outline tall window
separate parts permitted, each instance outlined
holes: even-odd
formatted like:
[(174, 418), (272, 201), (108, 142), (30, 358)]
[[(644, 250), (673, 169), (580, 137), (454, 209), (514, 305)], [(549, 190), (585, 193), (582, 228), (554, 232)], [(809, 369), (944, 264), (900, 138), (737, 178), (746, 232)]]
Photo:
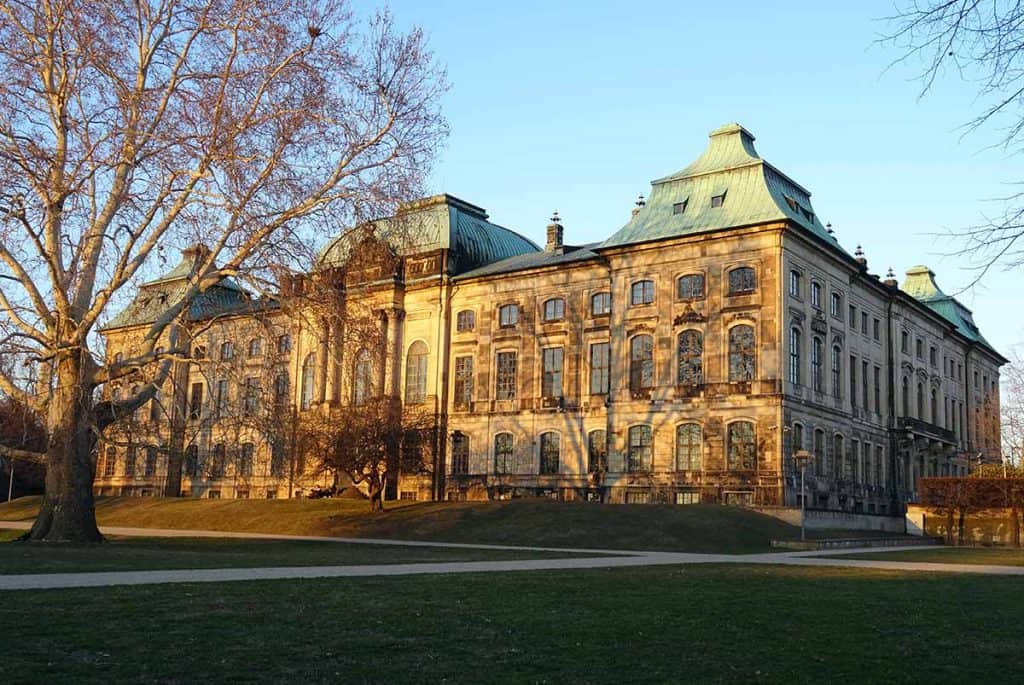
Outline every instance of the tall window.
[(730, 271), (728, 275), (729, 295), (746, 294), (756, 291), (756, 277), (754, 269), (750, 267), (740, 267)]
[(908, 377), (904, 376), (901, 383), (902, 413), (903, 416), (910, 416), (910, 394)]
[(422, 404), (426, 399), (428, 350), (426, 344), (422, 341), (416, 341), (410, 347), (407, 354), (405, 400), (407, 404)]
[(588, 472), (591, 473), (603, 472), (607, 470), (607, 443), (606, 432), (603, 430), (596, 430), (590, 432), (588, 436)]
[(905, 353), (909, 353), (909, 335), (907, 331), (901, 331), (901, 352)]
[(936, 389), (932, 388), (930, 396), (930, 410), (929, 419), (931, 423), (938, 424), (937, 394)]
[(653, 336), (647, 335), (637, 335), (630, 342), (630, 391), (635, 394), (645, 392), (654, 386)]
[(137, 447), (133, 444), (129, 444), (126, 449), (125, 455), (124, 476), (127, 478), (134, 478), (136, 467)]
[(543, 317), (544, 321), (559, 321), (564, 319), (565, 315), (565, 300), (561, 298), (554, 298), (546, 301), (543, 307)]
[(469, 470), (469, 435), (456, 431), (452, 437), (452, 473), (457, 475), (462, 474), (467, 474)]
[(255, 448), (253, 443), (248, 442), (242, 444), (236, 465), (237, 473), (240, 477), (252, 477)]
[(558, 433), (551, 432), (547, 432), (540, 435), (540, 473), (544, 475), (558, 474), (559, 470), (560, 437)]
[(812, 282), (810, 288), (810, 297), (812, 308), (821, 309), (822, 305), (822, 287), (820, 283), (816, 282)]
[[(373, 397), (373, 364), (370, 352), (364, 348), (357, 353), (354, 366), (353, 391), (353, 404), (358, 405), (363, 405)], [(305, 403), (305, 364), (303, 370), (304, 377), (303, 382), (303, 399)], [(307, 362), (311, 362), (312, 355), (307, 358)], [(310, 382), (310, 389), (313, 383)]]
[(274, 392), (275, 402), (280, 404), (288, 401), (290, 385), (288, 372), (284, 371), (276, 376), (275, 381)]
[(796, 297), (801, 297), (802, 291), (802, 276), (798, 271), (792, 270), (789, 275), (789, 295)]
[(632, 472), (649, 472), (652, 467), (652, 431), (650, 426), (644, 425), (629, 427), (628, 438), (627, 471)]
[(704, 274), (687, 274), (678, 279), (677, 285), (678, 299), (687, 301), (703, 299), (705, 295), (705, 291)]
[(144, 469), (144, 477), (150, 478), (154, 476), (156, 472), (158, 453), (158, 448), (155, 446), (147, 446), (146, 451)]
[(678, 361), (677, 382), (681, 385), (699, 385), (703, 383), (702, 370), (703, 338), (701, 332), (694, 330), (687, 330), (679, 334), (678, 341)]
[(276, 346), (278, 354), (287, 354), (291, 349), (291, 337), (287, 334), (283, 334), (277, 338)]
[[(301, 374), (301, 390), (300, 409), (305, 410), (310, 408), (313, 402), (314, 387), (315, 379), (315, 353), (309, 353), (303, 362)], [(358, 395), (358, 374), (357, 377), (357, 395), (356, 404), (361, 404), (362, 402)], [(365, 350), (359, 354), (363, 354)]]
[(263, 343), (262, 345), (262, 339), (257, 337), (250, 340), (248, 344), (248, 349), (247, 351), (249, 358), (262, 356)]
[(793, 457), (795, 453), (804, 449), (804, 429), (802, 423), (793, 423), (791, 437), (792, 443), (791, 448), (786, 458), (786, 470), (792, 472), (794, 469), (794, 462)]
[(817, 428), (814, 432), (813, 454), (814, 458), (813, 463), (819, 464), (823, 473), (827, 473), (827, 456), (825, 452), (825, 435), (824, 431)]
[(460, 312), (457, 314), (456, 327), (457, 331), (460, 332), (472, 331), (475, 327), (475, 312), (472, 310), (465, 310)]
[(846, 456), (844, 450), (844, 436), (836, 434), (833, 439), (833, 455), (834, 455), (832, 467), (833, 467), (833, 475), (837, 477), (841, 477), (845, 471)]
[(753, 380), (755, 375), (755, 336), (753, 327), (745, 324), (735, 326), (729, 330), (729, 382), (748, 382)]
[(543, 367), (541, 388), (543, 397), (561, 397), (563, 393), (562, 383), (563, 371), (563, 348), (558, 347), (556, 348), (544, 348), (542, 352)]
[(501, 474), (508, 473), (512, 473), (514, 469), (513, 436), (511, 433), (499, 433), (495, 435), (494, 442), (495, 473)]
[(517, 304), (507, 304), (501, 306), (499, 309), (499, 324), (501, 328), (510, 328), (517, 325), (519, 318), (519, 308)]
[(842, 295), (837, 292), (832, 292), (830, 298), (830, 312), (831, 316), (838, 318), (841, 316), (842, 306)]
[(203, 394), (203, 383), (199, 382), (194, 382), (191, 386), (189, 408), (189, 418), (195, 420), (200, 419), (202, 414)]
[(497, 370), (496, 377), (496, 399), (501, 400), (512, 400), (516, 398), (517, 362), (517, 353), (513, 351), (497, 352), (496, 361)]
[(815, 392), (823, 392), (823, 341), (819, 338), (815, 336), (812, 340), (811, 362), (812, 374), (812, 387)]
[(839, 346), (833, 346), (831, 358), (831, 384), (833, 396), (837, 398), (841, 397), (841, 368), (842, 356)]
[(631, 306), (647, 305), (653, 303), (654, 299), (654, 283), (650, 280), (643, 280), (632, 283), (630, 301)]
[(200, 467), (199, 461), (198, 446), (194, 444), (190, 444), (186, 449), (185, 456), (185, 469), (188, 476), (192, 477), (196, 477), (199, 475)]
[(285, 473), (285, 466), (287, 459), (284, 442), (279, 439), (274, 439), (270, 445), (271, 452), (270, 473), (272, 477), (282, 477)]
[[(862, 360), (861, 367), (861, 399), (865, 410), (870, 410), (869, 389), (869, 364), (866, 360)], [(876, 404), (876, 406), (876, 412), (878, 409)]]
[(801, 335), (801, 331), (795, 327), (790, 330), (789, 351), (789, 382), (795, 385), (801, 385), (801, 366), (802, 362), (801, 357), (802, 346)]
[(260, 394), (259, 379), (256, 377), (246, 377), (242, 390), (243, 394), (243, 411), (245, 415), (251, 416), (257, 412)]
[(696, 423), (685, 423), (677, 426), (676, 433), (676, 470), (701, 470), (701, 451), (702, 433), (700, 425)]
[(753, 423), (748, 421), (736, 421), (728, 424), (727, 437), (727, 468), (731, 470), (751, 470), (755, 469), (756, 459), (755, 428)]
[(226, 464), (226, 447), (224, 443), (219, 443), (214, 446), (210, 471), (211, 478), (220, 478), (224, 477)]
[(468, 407), (472, 399), (473, 373), (473, 356), (463, 356), (455, 358), (455, 377), (454, 400), (456, 406), (463, 407)]
[(592, 316), (602, 316), (610, 314), (611, 304), (611, 294), (608, 292), (600, 292), (592, 295), (591, 300), (591, 312)]
[(229, 388), (227, 379), (219, 379), (216, 385), (215, 407), (217, 417), (227, 416), (229, 408)]
[(227, 341), (221, 344), (221, 351), (220, 358), (225, 361), (233, 359), (234, 355), (234, 351), (233, 342)]
[(850, 400), (852, 408), (857, 406), (857, 358), (851, 354), (849, 361)]
[(610, 344), (606, 342), (590, 344), (590, 394), (608, 394), (610, 386)]
[(922, 384), (918, 382), (916, 398), (917, 399), (916, 406), (917, 411), (916, 418), (923, 420), (925, 419), (924, 410), (924, 390)]
[(149, 404), (149, 420), (152, 422), (158, 422), (162, 415), (161, 399), (159, 389), (150, 401)]

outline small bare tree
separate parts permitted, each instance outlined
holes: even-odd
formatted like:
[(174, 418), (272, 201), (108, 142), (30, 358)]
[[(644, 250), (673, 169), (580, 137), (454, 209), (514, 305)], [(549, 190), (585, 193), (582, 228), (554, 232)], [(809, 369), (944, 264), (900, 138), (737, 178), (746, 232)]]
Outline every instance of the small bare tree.
[[(220, 0), (136, 2), (79, 0), (26, 2), (0, 0), (0, 357), (22, 355), (36, 361), (37, 379), (0, 372), (0, 389), (46, 417), (46, 496), (30, 537), (39, 540), (99, 540), (92, 495), (95, 440), (114, 419), (147, 403), (166, 379), (174, 360), (188, 357), (180, 329), (196, 296), (230, 276), (267, 284), (270, 267), (306, 254), (317, 229), (338, 230), (414, 195), (446, 130), (437, 105), (445, 84), (419, 32), (399, 33), (386, 13), (357, 24), (342, 0)], [(209, 245), (202, 261), (148, 329), (141, 344), (118, 363), (105, 365), (94, 333), (133, 283), (156, 270), (168, 250), (196, 242)], [(97, 389), (144, 369), (153, 370), (140, 390), (116, 400)]]
[[(901, 0), (894, 15), (886, 18), (892, 30), (880, 40), (903, 51), (896, 63), (915, 63), (920, 65), (921, 96), (927, 95), (938, 79), (950, 71), (975, 85), (980, 110), (978, 114), (962, 125), (965, 133), (993, 124), (1001, 130), (1001, 146), (1018, 153), (1024, 140), (1024, 103), (1024, 4), (999, 0)], [(974, 226), (955, 230), (962, 246), (955, 254), (972, 258), (977, 264), (977, 280), (998, 263), (1009, 269), (1024, 264), (1024, 192), (1014, 192), (1000, 198), (1001, 211)]]
[(1000, 424), (1003, 455), (1016, 467), (1024, 467), (1024, 360), (1018, 347), (1009, 354), (1010, 363), (1001, 369), (1001, 385)]

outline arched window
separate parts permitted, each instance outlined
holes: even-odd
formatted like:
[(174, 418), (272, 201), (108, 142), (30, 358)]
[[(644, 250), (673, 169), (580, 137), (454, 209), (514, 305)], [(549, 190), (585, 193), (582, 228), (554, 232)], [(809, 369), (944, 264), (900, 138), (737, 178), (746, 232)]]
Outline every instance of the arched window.
[(801, 331), (796, 328), (792, 328), (790, 332), (789, 348), (789, 379), (792, 384), (797, 385), (801, 385), (802, 346)]
[(514, 469), (513, 434), (505, 432), (496, 434), (494, 440), (494, 453), (495, 473), (499, 474), (512, 473)]
[(611, 296), (609, 292), (601, 292), (591, 295), (591, 316), (602, 316), (610, 314), (611, 304)]
[(470, 439), (468, 435), (460, 431), (455, 431), (452, 435), (452, 473), (457, 475), (464, 474), (468, 474), (469, 470)]
[(543, 309), (543, 320), (548, 322), (564, 320), (565, 315), (565, 300), (561, 298), (553, 298), (544, 302)]
[(702, 435), (701, 426), (696, 423), (685, 423), (677, 426), (676, 433), (676, 469), (683, 471), (698, 470), (702, 469), (701, 451)]
[(697, 274), (688, 274), (680, 277), (677, 282), (677, 292), (679, 300), (689, 301), (703, 299), (705, 295), (704, 280), (704, 276), (701, 272)]
[(732, 470), (754, 470), (756, 463), (755, 423), (748, 421), (736, 421), (728, 424), (727, 437), (727, 469)]
[(631, 287), (630, 302), (631, 306), (647, 305), (653, 303), (654, 299), (654, 283), (650, 280), (642, 280), (633, 283)]
[(221, 360), (226, 361), (233, 359), (234, 355), (234, 349), (232, 341), (226, 341), (221, 345), (220, 352), (220, 356)]
[(835, 398), (841, 398), (842, 381), (841, 372), (842, 356), (840, 347), (837, 345), (832, 347), (831, 364), (831, 373), (832, 393)]
[(607, 471), (607, 443), (606, 432), (603, 430), (596, 430), (590, 432), (588, 436), (588, 473), (595, 473)]
[(552, 432), (547, 432), (540, 435), (540, 473), (543, 475), (558, 474), (559, 470), (560, 437), (558, 433)]
[(800, 298), (802, 295), (802, 275), (796, 270), (790, 270), (789, 287), (789, 295)]
[(248, 348), (247, 352), (249, 357), (258, 357), (262, 355), (262, 339), (257, 337), (250, 340), (248, 344)]
[(910, 417), (910, 399), (909, 380), (905, 375), (902, 379), (902, 387), (901, 385), (902, 393), (902, 415), (906, 417)]
[(756, 355), (754, 327), (743, 324), (735, 326), (729, 330), (729, 382), (749, 382), (753, 380), (755, 375), (755, 359)]
[(739, 267), (730, 271), (728, 275), (729, 295), (746, 294), (756, 291), (756, 275), (753, 267)]
[(466, 310), (458, 312), (457, 316), (456, 327), (458, 332), (472, 331), (475, 327), (475, 312), (472, 310)]
[(653, 458), (652, 435), (651, 427), (646, 425), (637, 425), (629, 428), (628, 437), (627, 471), (632, 472), (651, 472)]
[(810, 287), (810, 299), (812, 307), (816, 309), (821, 309), (822, 305), (822, 287), (820, 283), (812, 281)]
[(701, 332), (694, 330), (687, 330), (679, 334), (678, 341), (678, 369), (677, 382), (681, 385), (699, 385), (703, 383), (702, 368), (703, 338)]
[(364, 404), (371, 399), (373, 392), (373, 365), (371, 356), (369, 351), (364, 348), (357, 353), (354, 366), (353, 381), (353, 404), (358, 405)]
[(300, 408), (304, 410), (309, 409), (313, 402), (313, 398), (315, 379), (315, 353), (310, 353), (306, 357), (303, 363), (301, 373), (301, 391)]
[(426, 396), (428, 350), (426, 344), (422, 341), (416, 341), (410, 347), (407, 354), (405, 400), (407, 404), (420, 404), (426, 401)]
[(812, 340), (812, 354), (811, 358), (812, 368), (812, 387), (815, 392), (823, 392), (823, 341), (819, 338), (815, 336)]
[(198, 476), (200, 467), (199, 464), (199, 459), (198, 446), (194, 444), (190, 444), (186, 449), (185, 456), (185, 466), (186, 474), (191, 477), (195, 477)]
[(830, 313), (832, 317), (840, 318), (842, 314), (842, 295), (837, 292), (832, 292), (830, 298)]
[(630, 342), (630, 390), (634, 395), (643, 393), (649, 390), (654, 384), (653, 336), (648, 335), (637, 335)]

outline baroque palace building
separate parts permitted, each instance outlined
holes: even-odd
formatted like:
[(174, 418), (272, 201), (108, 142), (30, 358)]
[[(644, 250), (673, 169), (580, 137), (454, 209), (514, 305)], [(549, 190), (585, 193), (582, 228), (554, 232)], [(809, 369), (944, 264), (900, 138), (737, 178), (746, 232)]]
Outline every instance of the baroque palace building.
[[(913, 267), (902, 283), (870, 273), (862, 252), (846, 252), (813, 210), (809, 191), (757, 155), (752, 134), (734, 123), (712, 131), (706, 152), (680, 172), (656, 180), (624, 226), (601, 243), (566, 245), (557, 213), (548, 227), (545, 247), (489, 221), (486, 210), (445, 194), (401, 206), (397, 215), (345, 233), (323, 251), (316, 274), (292, 280), (273, 301), (254, 298), (227, 278), (191, 305), (193, 358), (179, 361), (156, 401), (110, 431), (98, 456), (96, 490), (102, 494), (182, 493), (195, 497), (298, 497), (331, 481), (294, 437), (305, 421), (374, 395), (393, 396), (431, 417), (434, 438), (421, 471), (393, 477), (387, 495), (409, 499), (478, 499), (536, 495), (600, 501), (798, 505), (802, 494), (792, 454), (801, 449), (813, 452), (806, 488), (808, 507), (895, 515), (914, 498), (918, 477), (962, 474), (979, 461), (999, 461), (999, 367), (1007, 361), (984, 340), (967, 307), (941, 291), (927, 266)], [(172, 272), (142, 286), (132, 304), (105, 327), (109, 359), (128, 354), (143, 330), (178, 294), (204, 250), (195, 246)], [(373, 336), (344, 331), (345, 317), (313, 317), (286, 302), (314, 281), (331, 283), (338, 309), (364, 312), (373, 323)], [(181, 474), (168, 473), (167, 463), (182, 465)]]

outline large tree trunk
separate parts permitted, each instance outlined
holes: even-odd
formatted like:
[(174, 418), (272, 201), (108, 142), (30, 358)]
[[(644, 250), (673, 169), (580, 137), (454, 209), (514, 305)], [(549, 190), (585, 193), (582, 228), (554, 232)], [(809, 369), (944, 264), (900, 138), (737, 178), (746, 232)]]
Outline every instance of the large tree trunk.
[(83, 357), (62, 359), (58, 364), (54, 388), (49, 397), (47, 424), (49, 439), (46, 452), (47, 466), (44, 501), (28, 537), (32, 540), (84, 542), (99, 542), (103, 540), (96, 523), (93, 493), (94, 468), (93, 451), (96, 441), (93, 427), (95, 419), (91, 388), (82, 381), (83, 370)]
[(383, 512), (384, 479), (371, 479), (368, 483), (369, 497), (371, 512)]

